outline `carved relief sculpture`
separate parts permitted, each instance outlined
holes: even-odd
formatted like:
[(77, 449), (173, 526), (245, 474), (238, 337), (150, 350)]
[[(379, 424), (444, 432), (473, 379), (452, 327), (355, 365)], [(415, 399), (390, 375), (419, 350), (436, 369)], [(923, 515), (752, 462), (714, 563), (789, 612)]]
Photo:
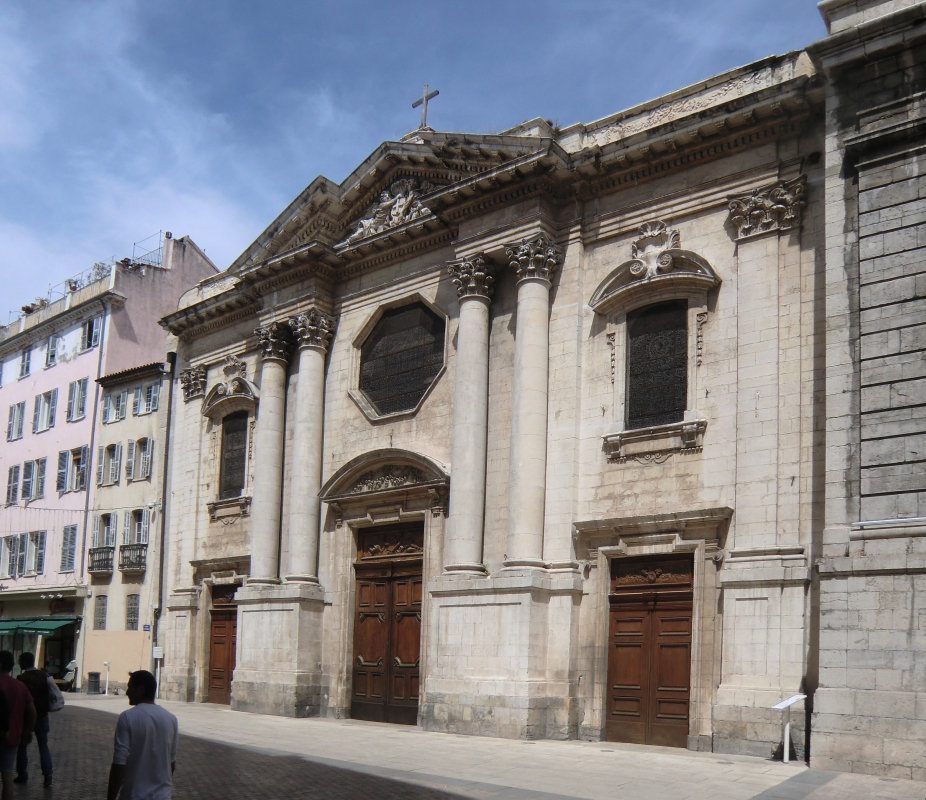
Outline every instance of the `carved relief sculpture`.
[(474, 296), (490, 299), (494, 291), (494, 266), (481, 254), (477, 254), (470, 257), (448, 264), (448, 270), (460, 298)]
[(537, 278), (549, 281), (560, 262), (560, 255), (557, 249), (543, 234), (532, 239), (522, 239), (520, 243), (513, 243), (505, 246), (505, 251), (509, 261), (509, 266), (516, 271), (518, 280)]
[(191, 367), (180, 372), (179, 379), (183, 393), (184, 402), (188, 402), (193, 399), (204, 395), (207, 377), (207, 370), (205, 365), (195, 367)]
[(422, 471), (414, 467), (402, 465), (387, 465), (362, 474), (351, 488), (350, 493), (353, 494), (386, 490), (425, 482), (426, 479)]
[(630, 273), (635, 277), (645, 279), (655, 278), (660, 272), (667, 272), (673, 269), (673, 256), (671, 250), (680, 250), (680, 235), (678, 231), (670, 228), (662, 221), (658, 220), (645, 223), (640, 228), (640, 238), (633, 243), (631, 249), (632, 260), (629, 266)]
[(201, 410), (203, 415), (216, 419), (234, 411), (243, 409), (252, 410), (256, 405), (259, 395), (257, 388), (247, 377), (247, 364), (235, 355), (230, 355), (225, 358), (222, 368), (225, 380), (214, 385), (205, 395)]
[(806, 204), (805, 196), (806, 176), (802, 175), (790, 182), (778, 182), (772, 185), (757, 189), (749, 195), (732, 198), (729, 203), (730, 221), (736, 232), (736, 239), (741, 239), (775, 230), (787, 230), (800, 227), (802, 209)]
[(378, 234), (425, 215), (429, 213), (429, 209), (421, 205), (420, 197), (440, 187), (425, 181), (410, 178), (394, 181), (388, 189), (381, 192), (379, 199), (356, 224), (356, 228), (346, 241), (350, 244), (364, 238)]
[(292, 346), (292, 336), (290, 327), (284, 322), (273, 322), (264, 327), (258, 328), (254, 331), (262, 351), (262, 357), (266, 360), (274, 359), (288, 362)]
[(358, 557), (362, 559), (402, 555), (416, 555), (423, 553), (423, 535), (421, 529), (390, 531), (381, 533), (372, 528), (372, 530), (360, 532)]
[(286, 321), (292, 330), (297, 346), (302, 347), (314, 347), (326, 351), (336, 327), (336, 319), (313, 308), (305, 313), (298, 314)]

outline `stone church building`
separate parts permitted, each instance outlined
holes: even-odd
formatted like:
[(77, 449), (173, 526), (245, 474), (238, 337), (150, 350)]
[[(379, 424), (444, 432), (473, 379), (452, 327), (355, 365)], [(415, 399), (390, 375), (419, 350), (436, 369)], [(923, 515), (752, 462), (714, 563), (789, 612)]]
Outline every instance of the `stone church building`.
[(926, 67), (926, 4), (897, 0), (823, 0), (829, 36), (805, 50), (767, 58), (589, 124), (558, 128), (539, 118), (494, 135), (422, 129), (380, 146), (341, 183), (317, 177), (224, 272), (193, 287), (162, 323), (175, 338), (182, 395), (172, 422), (163, 679), (165, 696), (281, 715), (351, 717), (487, 736), (625, 741), (767, 756), (782, 748), (782, 711), (770, 707), (798, 693), (809, 697), (792, 708), (793, 749), (815, 765), (926, 779), (926, 256)]

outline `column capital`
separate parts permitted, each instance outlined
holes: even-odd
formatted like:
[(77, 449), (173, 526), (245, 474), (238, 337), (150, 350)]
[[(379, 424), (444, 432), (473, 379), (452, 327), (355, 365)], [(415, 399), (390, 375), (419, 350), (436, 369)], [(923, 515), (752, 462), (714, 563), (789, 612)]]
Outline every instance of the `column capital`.
[(334, 317), (320, 312), (317, 308), (313, 307), (307, 311), (291, 317), (287, 322), (292, 331), (296, 345), (300, 348), (313, 347), (326, 352), (337, 324)]
[(281, 322), (271, 322), (267, 326), (258, 328), (254, 331), (262, 351), (262, 361), (275, 360), (287, 363), (290, 357), (292, 346), (291, 328), (285, 323)]
[(490, 300), (494, 292), (495, 274), (495, 267), (481, 252), (471, 256), (452, 262), (447, 265), (453, 283), (457, 288), (458, 297), (462, 299), (472, 297)]
[(525, 238), (518, 242), (505, 245), (505, 251), (509, 261), (509, 267), (515, 270), (519, 281), (530, 279), (538, 279), (549, 281), (553, 273), (561, 263), (561, 256), (558, 250), (544, 234), (529, 239)]

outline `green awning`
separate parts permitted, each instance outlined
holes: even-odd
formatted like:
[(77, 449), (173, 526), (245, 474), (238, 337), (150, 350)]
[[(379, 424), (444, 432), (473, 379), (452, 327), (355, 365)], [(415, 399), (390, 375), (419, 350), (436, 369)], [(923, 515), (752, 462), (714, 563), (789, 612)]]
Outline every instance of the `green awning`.
[(75, 619), (45, 619), (26, 623), (21, 623), (17, 628), (22, 634), (29, 634), (50, 635), (60, 628), (73, 623)]
[(0, 634), (10, 634), (15, 633), (19, 625), (18, 621), (10, 620), (0, 620)]

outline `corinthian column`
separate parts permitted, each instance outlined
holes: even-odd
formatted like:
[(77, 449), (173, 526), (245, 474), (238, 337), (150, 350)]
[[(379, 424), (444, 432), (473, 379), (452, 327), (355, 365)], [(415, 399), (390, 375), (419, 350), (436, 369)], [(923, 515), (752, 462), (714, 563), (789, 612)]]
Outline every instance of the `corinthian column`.
[(451, 452), (453, 475), (451, 487), (448, 546), (445, 555), (445, 571), (485, 574), (482, 558), (486, 475), (488, 387), (489, 346), (489, 312), (494, 280), (491, 267), (481, 254), (449, 265), (449, 270), (458, 293), (460, 310), (457, 345)]
[(287, 581), (317, 582), (317, 562), (320, 502), (318, 496), (321, 486), (324, 421), (325, 365), (327, 349), (335, 328), (335, 319), (312, 308), (306, 313), (297, 315), (288, 320), (299, 350), (298, 372), (292, 461), (293, 465), (290, 494), (289, 533), (289, 558), (285, 577)]
[(252, 506), (251, 558), (249, 584), (271, 584), (279, 582), (278, 575), (279, 541), (281, 515), (286, 382), (287, 366), (291, 349), (290, 328), (284, 323), (275, 322), (255, 330), (262, 352), (260, 399), (256, 429), (255, 473)]
[(506, 568), (542, 567), (547, 436), (549, 349), (549, 302), (550, 278), (559, 263), (559, 254), (544, 235), (505, 247), (510, 267), (516, 271), (518, 279), (517, 314), (510, 436), (508, 527)]

